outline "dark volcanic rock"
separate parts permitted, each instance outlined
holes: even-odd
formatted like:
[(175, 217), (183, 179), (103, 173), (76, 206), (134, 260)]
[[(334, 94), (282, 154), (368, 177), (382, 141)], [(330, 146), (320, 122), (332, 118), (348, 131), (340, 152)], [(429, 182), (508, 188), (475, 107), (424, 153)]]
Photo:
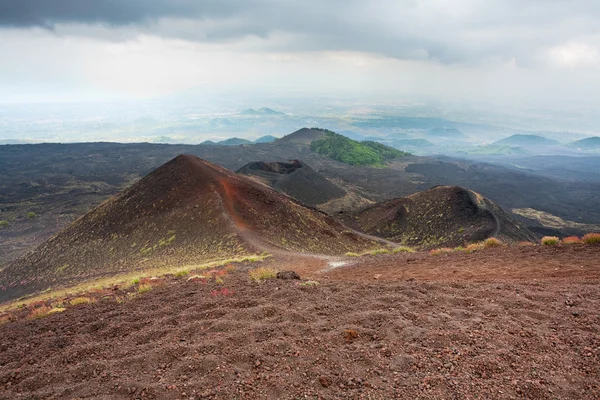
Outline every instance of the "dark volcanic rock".
[(346, 224), (364, 232), (400, 243), (430, 247), (452, 247), (483, 240), (490, 237), (496, 237), (506, 242), (534, 241), (535, 237), (530, 231), (515, 221), (497, 205), (481, 195), (470, 190), (455, 186), (438, 186), (433, 188), (407, 197), (395, 199), (373, 205), (354, 213), (340, 216)]
[(68, 282), (74, 283), (112, 274), (146, 268), (150, 265), (192, 265), (212, 260), (227, 259), (233, 256), (259, 253), (275, 246), (291, 251), (330, 254), (337, 254), (372, 247), (374, 243), (368, 239), (348, 236), (346, 227), (323, 213), (303, 206), (296, 201), (248, 178), (191, 155), (180, 155), (157, 169), (117, 196), (111, 198), (90, 211), (24, 257), (8, 264), (0, 274), (0, 302)]
[(294, 279), (299, 280), (300, 278), (300, 276), (294, 271), (281, 271), (276, 274), (277, 279), (289, 280)]

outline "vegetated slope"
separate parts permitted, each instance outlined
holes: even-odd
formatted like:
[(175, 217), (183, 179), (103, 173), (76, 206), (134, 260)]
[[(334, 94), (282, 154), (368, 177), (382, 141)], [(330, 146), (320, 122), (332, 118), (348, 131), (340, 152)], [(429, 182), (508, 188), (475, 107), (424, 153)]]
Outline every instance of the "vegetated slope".
[(292, 197), (304, 204), (308, 206), (315, 206), (344, 196), (346, 192), (328, 180), (301, 161), (297, 160), (293, 160), (289, 162), (275, 162), (267, 163), (259, 161), (250, 163), (241, 168), (236, 172), (242, 174), (256, 176), (266, 181), (267, 184), (275, 189)]
[(310, 145), (310, 143), (323, 137), (326, 133), (322, 131), (307, 128), (303, 128), (298, 130), (275, 141), (276, 144), (297, 144)]
[(569, 147), (571, 147), (578, 148), (584, 150), (595, 150), (600, 149), (600, 137), (596, 136), (592, 137), (591, 137), (579, 140), (569, 143)]
[(311, 150), (324, 155), (337, 161), (352, 165), (365, 166), (383, 166), (385, 162), (411, 155), (380, 143), (372, 141), (367, 141), (359, 142), (348, 138), (331, 131), (326, 131), (323, 137), (310, 143)]
[(546, 146), (559, 145), (560, 143), (554, 140), (548, 139), (542, 136), (534, 135), (515, 134), (509, 137), (500, 140), (493, 143), (495, 145), (523, 146)]
[(304, 207), (290, 198), (250, 179), (190, 155), (180, 155), (145, 177), (121, 194), (106, 201), (70, 225), (26, 256), (9, 264), (0, 273), (0, 301), (61, 283), (72, 282), (116, 272), (153, 267), (185, 265), (255, 253), (276, 247), (297, 252), (339, 254), (358, 248), (373, 247), (372, 242), (357, 235), (323, 213)]
[(479, 241), (493, 236), (509, 242), (531, 240), (535, 240), (533, 234), (513, 220), (497, 205), (475, 192), (457, 186), (438, 186), (431, 189), (403, 198), (398, 198), (371, 206), (357, 212), (346, 215), (342, 214), (342, 219), (350, 226), (369, 234), (402, 243), (427, 247), (456, 246)]

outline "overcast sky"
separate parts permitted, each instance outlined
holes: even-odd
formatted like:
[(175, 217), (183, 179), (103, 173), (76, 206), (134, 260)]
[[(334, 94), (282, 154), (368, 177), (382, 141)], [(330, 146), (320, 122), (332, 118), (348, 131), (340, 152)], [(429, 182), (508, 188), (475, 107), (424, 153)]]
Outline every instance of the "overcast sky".
[(486, 99), (491, 98), (543, 101), (551, 99), (597, 103), (600, 99), (600, 2), (596, 0), (344, 0), (336, 1), (310, 0), (0, 0), (0, 101), (74, 101), (113, 98), (151, 98), (196, 88), (253, 90), (258, 92), (281, 91), (307, 95), (313, 93), (338, 95), (368, 93), (436, 96), (442, 98)]

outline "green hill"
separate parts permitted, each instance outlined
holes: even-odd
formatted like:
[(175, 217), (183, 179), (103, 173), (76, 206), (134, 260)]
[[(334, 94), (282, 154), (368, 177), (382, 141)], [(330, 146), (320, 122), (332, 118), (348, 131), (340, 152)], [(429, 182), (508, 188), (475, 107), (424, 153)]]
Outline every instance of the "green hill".
[(313, 130), (318, 130), (326, 133), (322, 138), (312, 142), (310, 146), (311, 150), (333, 159), (347, 164), (361, 166), (383, 166), (385, 162), (406, 156), (410, 154), (376, 142), (370, 141), (359, 142), (325, 129), (315, 128), (310, 128)]

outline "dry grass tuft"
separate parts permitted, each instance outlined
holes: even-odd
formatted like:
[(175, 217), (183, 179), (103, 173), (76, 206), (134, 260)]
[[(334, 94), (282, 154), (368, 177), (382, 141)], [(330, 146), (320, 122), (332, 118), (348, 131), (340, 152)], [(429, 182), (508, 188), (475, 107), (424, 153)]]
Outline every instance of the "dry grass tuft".
[(465, 251), (470, 253), (484, 249), (484, 244), (482, 243), (472, 243), (466, 246)]
[(399, 246), (401, 247), (397, 247), (392, 250), (392, 253), (396, 254), (397, 253), (404, 252), (409, 253), (413, 253), (416, 251), (412, 248), (407, 246)]
[(375, 249), (368, 252), (366, 253), (370, 255), (388, 254), (390, 253), (390, 250), (385, 248), (381, 248), (379, 249)]
[(86, 304), (94, 302), (94, 301), (92, 298), (88, 297), (77, 297), (75, 298), (70, 300), (70, 305), (74, 306), (82, 304)]
[(183, 277), (189, 275), (190, 271), (186, 269), (181, 269), (183, 270), (176, 271), (174, 274), (175, 277), (178, 278)]
[(353, 329), (346, 329), (344, 332), (344, 338), (348, 344), (349, 343), (351, 342), (359, 336), (358, 331), (357, 331)]
[(546, 236), (541, 239), (541, 243), (542, 245), (551, 246), (555, 246), (559, 244), (560, 243), (560, 239), (558, 237), (554, 236)]
[(430, 255), (435, 256), (448, 253), (452, 253), (454, 250), (450, 248), (440, 248), (438, 249), (433, 249), (430, 251)]
[(249, 275), (252, 280), (259, 283), (264, 280), (269, 279), (276, 278), (277, 272), (278, 272), (275, 268), (271, 267), (259, 267), (249, 271)]
[(600, 243), (600, 233), (589, 233), (585, 235), (584, 234), (583, 241), (586, 244), (595, 244)]
[(140, 294), (148, 292), (152, 290), (152, 286), (149, 284), (141, 284), (137, 289), (137, 293)]
[(497, 247), (502, 246), (503, 244), (499, 239), (492, 237), (487, 239), (483, 242), (483, 244), (484, 248)]
[(46, 317), (55, 313), (62, 312), (66, 310), (66, 308), (55, 308), (47, 306), (42, 306), (32, 310), (31, 314), (29, 315), (29, 319), (37, 319)]
[(575, 244), (581, 244), (583, 243), (582, 239), (576, 236), (570, 236), (565, 238), (564, 238), (561, 243), (566, 245)]

